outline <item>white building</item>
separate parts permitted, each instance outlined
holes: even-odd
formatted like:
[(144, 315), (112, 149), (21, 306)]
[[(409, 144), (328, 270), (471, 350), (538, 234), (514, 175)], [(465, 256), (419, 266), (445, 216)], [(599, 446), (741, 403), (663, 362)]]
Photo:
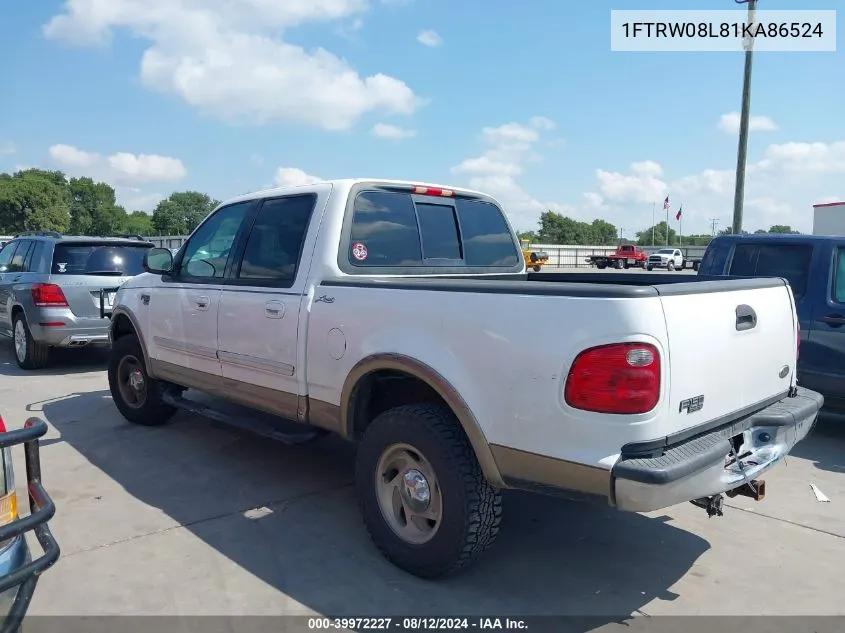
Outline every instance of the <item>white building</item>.
[(812, 205), (814, 209), (813, 224), (813, 235), (836, 235), (845, 236), (845, 201)]

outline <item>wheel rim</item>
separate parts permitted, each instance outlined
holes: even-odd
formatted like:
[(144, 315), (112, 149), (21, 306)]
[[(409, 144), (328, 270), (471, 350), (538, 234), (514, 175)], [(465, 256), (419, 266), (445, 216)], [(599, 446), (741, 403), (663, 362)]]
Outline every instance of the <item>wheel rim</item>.
[(119, 390), (124, 403), (128, 406), (135, 409), (142, 407), (146, 401), (147, 391), (146, 377), (143, 371), (142, 366), (136, 357), (130, 355), (122, 358), (118, 366), (117, 375)]
[(376, 494), (382, 515), (392, 530), (404, 541), (410, 544), (419, 545), (426, 543), (434, 537), (438, 530), (442, 520), (442, 496), (434, 469), (420, 451), (407, 444), (397, 444), (387, 447), (379, 460), (375, 474), (375, 482)]
[(21, 363), (25, 360), (27, 353), (27, 339), (25, 327), (22, 319), (20, 319), (15, 323), (14, 334), (14, 344), (17, 358)]

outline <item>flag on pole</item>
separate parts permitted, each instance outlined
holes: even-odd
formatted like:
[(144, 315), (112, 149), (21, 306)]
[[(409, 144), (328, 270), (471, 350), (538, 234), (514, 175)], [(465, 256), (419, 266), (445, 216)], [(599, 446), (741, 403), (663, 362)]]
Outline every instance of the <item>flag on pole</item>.
[(677, 221), (679, 221), (681, 220), (682, 212), (682, 204), (675, 216)]
[(665, 199), (664, 204), (663, 206), (664, 210), (668, 210), (670, 206), (669, 198), (668, 195)]

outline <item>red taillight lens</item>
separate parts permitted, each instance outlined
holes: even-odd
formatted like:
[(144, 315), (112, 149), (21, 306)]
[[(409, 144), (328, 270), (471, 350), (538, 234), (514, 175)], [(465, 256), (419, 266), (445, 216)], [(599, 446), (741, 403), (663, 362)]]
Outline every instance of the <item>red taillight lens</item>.
[(5, 423), (1, 415), (0, 417), (0, 433), (3, 433), (7, 431)]
[(454, 191), (446, 189), (430, 187), (420, 186), (413, 186), (413, 193), (420, 195), (424, 195), (446, 197), (454, 197)]
[(565, 386), (565, 401), (571, 407), (588, 411), (617, 414), (635, 414), (648, 412), (656, 406), (660, 393), (660, 359), (658, 350), (653, 345), (642, 343), (623, 343), (600, 346), (583, 351), (577, 356), (570, 369)]
[(34, 304), (39, 307), (69, 307), (62, 289), (59, 286), (54, 284), (37, 283), (33, 285), (31, 292)]

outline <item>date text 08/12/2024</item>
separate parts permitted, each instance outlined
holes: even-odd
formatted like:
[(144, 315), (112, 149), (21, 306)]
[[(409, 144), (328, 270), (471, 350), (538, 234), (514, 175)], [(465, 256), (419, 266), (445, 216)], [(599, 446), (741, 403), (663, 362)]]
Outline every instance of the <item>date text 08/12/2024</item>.
[(374, 630), (401, 631), (439, 630), (528, 630), (528, 624), (524, 619), (503, 617), (403, 617), (399, 618), (387, 617), (315, 617), (308, 619), (308, 630), (333, 630), (338, 631), (353, 630), (357, 631)]

